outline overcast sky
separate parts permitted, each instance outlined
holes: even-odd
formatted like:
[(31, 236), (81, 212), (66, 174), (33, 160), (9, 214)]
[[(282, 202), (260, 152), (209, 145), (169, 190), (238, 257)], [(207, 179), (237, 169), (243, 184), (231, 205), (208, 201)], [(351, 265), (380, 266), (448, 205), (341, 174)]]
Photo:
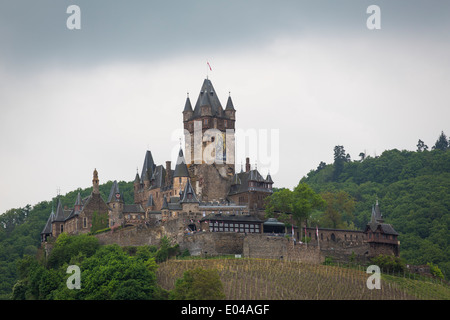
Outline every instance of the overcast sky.
[[(339, 0), (305, 1), (293, 0), (163, 1), (49, 0), (35, 1), (3, 0), (0, 5), (0, 212), (53, 198), (59, 188), (62, 193), (91, 186), (92, 172), (97, 167), (101, 184), (110, 180), (133, 181), (137, 166), (141, 171), (146, 149), (151, 150), (156, 164), (175, 163), (182, 126), (182, 112), (188, 91), (194, 105), (206, 75), (212, 82), (224, 107), (230, 91), (236, 110), (236, 128), (247, 133), (257, 132), (257, 148), (238, 138), (237, 168), (248, 155), (264, 176), (270, 170), (275, 187), (294, 187), (302, 177), (321, 162), (332, 163), (334, 146), (341, 144), (354, 160), (362, 152), (378, 156), (386, 149), (415, 150), (418, 139), (422, 139), (431, 149), (442, 130), (449, 136), (450, 66), (450, 1), (349, 1)], [(365, 12), (371, 4), (381, 8), (381, 30), (369, 30), (365, 21), (372, 15)], [(81, 30), (68, 30), (66, 23), (71, 14), (65, 12), (70, 5), (78, 5), (81, 11)]]

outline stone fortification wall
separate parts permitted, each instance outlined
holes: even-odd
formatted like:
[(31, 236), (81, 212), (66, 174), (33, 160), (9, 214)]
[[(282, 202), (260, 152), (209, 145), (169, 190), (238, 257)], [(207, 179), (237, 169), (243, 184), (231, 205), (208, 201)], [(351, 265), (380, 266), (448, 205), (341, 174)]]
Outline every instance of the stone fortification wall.
[(133, 226), (117, 230), (105, 232), (100, 234), (94, 235), (98, 238), (101, 245), (116, 244), (120, 246), (133, 246), (154, 245), (158, 246), (161, 238), (163, 235), (163, 231), (161, 227), (153, 228), (147, 228), (144, 226)]

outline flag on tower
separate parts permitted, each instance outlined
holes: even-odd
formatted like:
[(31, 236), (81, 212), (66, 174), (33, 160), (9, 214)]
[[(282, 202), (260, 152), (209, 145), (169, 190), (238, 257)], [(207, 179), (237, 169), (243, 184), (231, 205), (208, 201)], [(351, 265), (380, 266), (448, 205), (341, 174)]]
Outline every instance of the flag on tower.
[(212, 69), (209, 63), (210, 62), (207, 62), (208, 68), (209, 66), (210, 71), (212, 71)]

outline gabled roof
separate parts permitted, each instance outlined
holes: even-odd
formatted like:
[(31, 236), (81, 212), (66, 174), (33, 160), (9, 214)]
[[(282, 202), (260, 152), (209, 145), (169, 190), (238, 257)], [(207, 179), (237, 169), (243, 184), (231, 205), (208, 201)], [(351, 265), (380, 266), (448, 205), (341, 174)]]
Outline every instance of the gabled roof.
[(210, 80), (206, 78), (204, 81), (194, 109), (194, 117), (201, 117), (201, 107), (206, 105), (211, 107), (211, 115), (214, 117), (223, 117), (224, 113), (223, 109), (219, 100), (216, 92)]
[(189, 174), (188, 170), (183, 153), (182, 149), (180, 148), (178, 157), (174, 172), (173, 177), (189, 177)]

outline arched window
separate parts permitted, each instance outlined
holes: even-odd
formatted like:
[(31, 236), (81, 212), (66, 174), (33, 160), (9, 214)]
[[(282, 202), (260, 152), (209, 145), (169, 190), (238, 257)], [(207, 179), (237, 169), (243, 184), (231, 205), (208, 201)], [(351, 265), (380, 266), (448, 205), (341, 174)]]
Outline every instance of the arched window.
[(331, 239), (334, 243), (336, 240), (336, 238), (334, 233), (332, 233), (331, 235)]

